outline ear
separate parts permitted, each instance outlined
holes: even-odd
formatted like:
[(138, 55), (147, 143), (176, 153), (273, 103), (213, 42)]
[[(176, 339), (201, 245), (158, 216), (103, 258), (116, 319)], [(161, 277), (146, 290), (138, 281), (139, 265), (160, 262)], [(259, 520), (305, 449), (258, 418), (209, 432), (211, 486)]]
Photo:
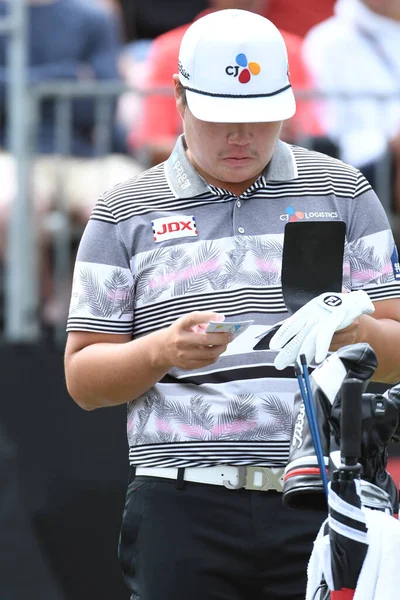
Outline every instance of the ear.
[(179, 79), (179, 75), (175, 74), (173, 75), (174, 93), (176, 103), (176, 107), (179, 114), (182, 119), (184, 118), (185, 106), (185, 104), (182, 97), (182, 85)]

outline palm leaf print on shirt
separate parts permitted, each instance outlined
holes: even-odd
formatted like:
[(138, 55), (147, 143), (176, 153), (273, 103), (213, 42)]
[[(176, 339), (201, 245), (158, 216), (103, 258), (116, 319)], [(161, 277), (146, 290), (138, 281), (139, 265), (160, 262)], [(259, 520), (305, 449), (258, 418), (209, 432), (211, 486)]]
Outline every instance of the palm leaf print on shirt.
[[(384, 273), (383, 264), (384, 266), (384, 257), (376, 255), (372, 246), (366, 244), (364, 240), (360, 240), (353, 244), (352, 244), (349, 256), (352, 278), (355, 282), (360, 283), (367, 281), (369, 282), (374, 281), (379, 283), (382, 278), (387, 282), (387, 274)], [(388, 260), (390, 260), (390, 256), (389, 254)]]
[(82, 268), (78, 276), (81, 281), (82, 296), (74, 310), (78, 309), (81, 302), (86, 306), (91, 314), (96, 317), (109, 318), (115, 315), (121, 316), (121, 307), (123, 307), (127, 297), (131, 292), (128, 279), (125, 274), (121, 269), (114, 269), (102, 285), (96, 275), (90, 268)]
[(210, 404), (205, 403), (201, 396), (196, 395), (191, 398), (189, 404), (185, 405), (173, 400), (165, 402), (164, 414), (162, 416), (158, 411), (158, 415), (167, 420), (174, 421), (178, 426), (179, 431), (188, 439), (207, 440), (211, 438), (211, 431), (214, 421), (213, 416), (209, 414), (211, 408)]
[[(152, 413), (153, 405), (158, 402), (159, 398), (155, 395), (145, 397), (139, 410), (130, 413), (127, 424), (128, 434), (132, 435), (131, 432), (134, 431), (132, 438), (134, 443), (140, 445), (140, 444), (151, 443), (150, 436), (146, 434), (146, 427)], [(128, 404), (128, 411), (130, 406), (132, 406), (133, 402)]]
[(215, 277), (215, 273), (220, 267), (219, 250), (214, 242), (207, 242), (200, 245), (193, 254), (181, 247), (167, 248), (162, 249), (164, 254), (159, 253), (157, 258), (153, 252), (148, 254), (137, 266), (137, 272), (140, 274), (136, 282), (136, 300), (138, 304), (148, 304), (153, 302), (169, 289), (171, 296), (179, 296), (188, 293), (198, 293), (206, 290)]
[(280, 283), (280, 269), (282, 254), (282, 244), (276, 240), (263, 240), (262, 236), (250, 237), (244, 236), (234, 240), (234, 247), (228, 252), (224, 267), (216, 283), (219, 287), (224, 289), (232, 286), (233, 282), (241, 285), (245, 284), (256, 287), (256, 286), (275, 285)]
[(178, 296), (187, 293), (198, 293), (208, 289), (209, 285), (212, 285), (215, 278), (216, 271), (220, 270), (219, 248), (212, 242), (206, 242), (200, 246), (194, 255), (185, 266), (180, 267), (179, 275), (174, 284), (173, 295)]
[(213, 439), (235, 439), (242, 434), (246, 434), (257, 426), (257, 410), (255, 406), (254, 397), (252, 394), (239, 394), (229, 402), (226, 410), (222, 414), (218, 416), (216, 427), (213, 428)]
[(136, 273), (135, 286), (135, 298), (137, 306), (149, 305), (167, 294), (171, 297), (178, 297), (187, 294), (197, 294), (211, 290), (224, 290), (240, 285), (262, 286), (279, 284), (282, 244), (275, 240), (264, 240), (259, 236), (255, 238), (247, 237), (240, 237), (230, 240), (228, 248), (225, 243), (212, 241), (180, 246), (163, 248), (147, 253), (138, 260), (134, 267)]
[(157, 282), (164, 269), (164, 265), (168, 257), (169, 248), (159, 248), (142, 256), (135, 267), (136, 274), (134, 283), (135, 289), (135, 294), (136, 302), (144, 304), (153, 302), (165, 291), (169, 288), (170, 282), (164, 278), (163, 285), (157, 285)]
[[(227, 401), (225, 409), (221, 414), (212, 413), (213, 406), (200, 395), (194, 395), (185, 403), (159, 395), (152, 395), (143, 399), (139, 407), (132, 405), (128, 420), (128, 432), (130, 445), (136, 445), (179, 442), (183, 440), (212, 441), (220, 440), (225, 441), (233, 440), (242, 441), (263, 441), (273, 439), (290, 439), (292, 414), (287, 403), (279, 401), (278, 397), (272, 394), (261, 399), (262, 403), (260, 408), (260, 398), (250, 394), (239, 394)], [(269, 421), (260, 423), (260, 416), (265, 421), (265, 416), (260, 415), (261, 411), (265, 413)]]
[(275, 433), (281, 437), (283, 435), (288, 439), (290, 439), (292, 426), (292, 420), (293, 416), (292, 411), (288, 404), (276, 395), (270, 393), (263, 401), (263, 408), (273, 419)]
[(247, 246), (247, 238), (242, 238), (234, 239), (234, 245), (232, 249), (226, 253), (227, 257), (225, 260), (224, 267), (217, 279), (216, 283), (218, 288), (222, 289), (226, 289), (230, 287), (237, 281), (243, 282), (242, 277), (243, 266), (248, 249)]
[(280, 277), (283, 248), (282, 243), (277, 240), (264, 240), (260, 237), (250, 238), (249, 245), (249, 249), (255, 260), (256, 270), (249, 273), (249, 281), (245, 281), (250, 285), (255, 286), (276, 285), (280, 283)]

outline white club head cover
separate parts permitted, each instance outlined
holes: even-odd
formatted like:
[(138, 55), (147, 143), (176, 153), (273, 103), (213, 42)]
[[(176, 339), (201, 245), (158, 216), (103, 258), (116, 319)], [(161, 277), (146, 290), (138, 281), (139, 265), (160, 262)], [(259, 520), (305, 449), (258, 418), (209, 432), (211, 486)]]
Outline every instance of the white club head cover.
[(275, 367), (280, 370), (292, 365), (299, 359), (300, 355), (304, 354), (309, 363), (315, 358), (315, 362), (320, 363), (326, 358), (332, 338), (335, 332), (349, 326), (355, 319), (364, 314), (370, 314), (374, 312), (375, 308), (367, 293), (362, 290), (346, 293), (326, 292), (311, 300), (283, 322), (280, 328), (271, 339), (269, 346), (271, 350), (280, 351), (274, 361)]

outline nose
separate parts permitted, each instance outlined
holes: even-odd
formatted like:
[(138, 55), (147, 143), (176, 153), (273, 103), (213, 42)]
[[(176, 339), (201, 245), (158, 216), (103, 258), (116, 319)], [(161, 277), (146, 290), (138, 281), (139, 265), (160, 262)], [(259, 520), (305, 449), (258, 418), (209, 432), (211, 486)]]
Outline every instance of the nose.
[(240, 123), (241, 124), (233, 124), (228, 133), (228, 143), (235, 145), (246, 145), (251, 142), (252, 134), (251, 128), (248, 124), (244, 124)]

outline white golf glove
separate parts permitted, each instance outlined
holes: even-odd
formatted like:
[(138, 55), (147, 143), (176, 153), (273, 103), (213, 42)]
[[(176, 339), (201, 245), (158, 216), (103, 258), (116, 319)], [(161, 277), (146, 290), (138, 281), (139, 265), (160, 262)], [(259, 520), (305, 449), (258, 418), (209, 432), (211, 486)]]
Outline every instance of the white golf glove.
[(276, 369), (281, 370), (292, 365), (298, 360), (301, 354), (305, 355), (307, 362), (311, 362), (315, 356), (315, 362), (320, 363), (326, 358), (333, 335), (336, 331), (346, 328), (357, 318), (363, 314), (372, 314), (375, 309), (367, 293), (362, 290), (346, 293), (326, 292), (313, 299), (298, 310), (290, 317), (284, 321), (282, 325), (272, 338), (269, 345), (271, 350), (281, 350), (276, 357), (274, 362)]

